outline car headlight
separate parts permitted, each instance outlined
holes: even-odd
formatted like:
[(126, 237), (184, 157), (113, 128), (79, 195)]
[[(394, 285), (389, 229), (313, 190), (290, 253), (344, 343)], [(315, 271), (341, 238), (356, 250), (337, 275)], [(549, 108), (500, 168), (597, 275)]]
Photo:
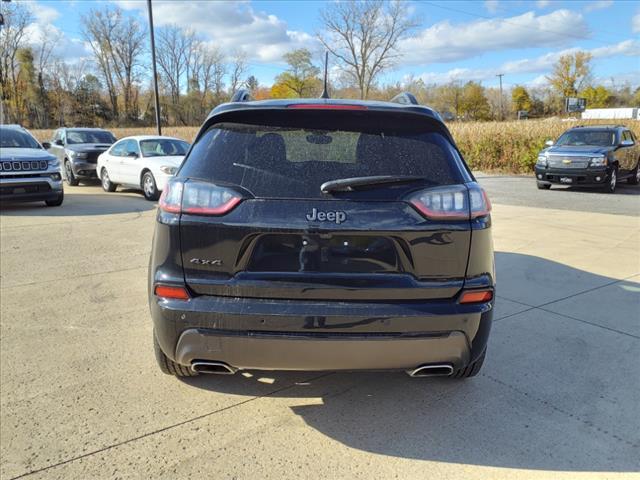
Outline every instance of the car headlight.
[(59, 161), (57, 157), (54, 159), (52, 159), (48, 161), (48, 166), (51, 167), (55, 167), (59, 166)]
[(69, 153), (71, 157), (78, 159), (86, 159), (88, 156), (89, 155), (85, 152), (78, 152), (71, 150)]
[(537, 165), (546, 167), (548, 165), (548, 161), (547, 157), (543, 155), (539, 155), (537, 159)]
[(177, 168), (173, 166), (161, 166), (160, 169), (162, 172), (168, 175), (175, 175)]
[(607, 157), (592, 157), (590, 160), (590, 166), (603, 166), (607, 165)]

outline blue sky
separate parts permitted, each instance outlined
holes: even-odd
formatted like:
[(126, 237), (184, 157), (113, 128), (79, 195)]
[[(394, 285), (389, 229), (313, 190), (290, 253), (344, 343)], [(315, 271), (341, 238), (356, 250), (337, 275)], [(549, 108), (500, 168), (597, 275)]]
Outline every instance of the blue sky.
[[(628, 82), (640, 86), (640, 0), (559, 1), (550, 0), (524, 1), (517, 0), (451, 1), (435, 0), (430, 1), (405, 1), (406, 8), (420, 19), (421, 24), (401, 46), (403, 57), (396, 68), (382, 76), (383, 83), (401, 81), (411, 75), (422, 78), (429, 83), (440, 83), (452, 80), (477, 80), (490, 87), (497, 84), (496, 73), (505, 73), (504, 81), (507, 86), (515, 84), (541, 85), (558, 55), (578, 49), (592, 52), (595, 83)], [(319, 12), (327, 3), (319, 1), (240, 1), (236, 2), (206, 1), (153, 0), (156, 27), (171, 23), (191, 27), (206, 41), (227, 51), (242, 50), (249, 56), (250, 72), (257, 76), (261, 84), (269, 85), (284, 68), (282, 54), (294, 48), (306, 47), (321, 55), (315, 35), (322, 28)], [(146, 0), (13, 0), (27, 3), (37, 19), (30, 32), (35, 43), (42, 28), (58, 29), (62, 36), (56, 53), (70, 62), (90, 55), (81, 39), (79, 16), (108, 3), (120, 6), (126, 13), (146, 22)]]

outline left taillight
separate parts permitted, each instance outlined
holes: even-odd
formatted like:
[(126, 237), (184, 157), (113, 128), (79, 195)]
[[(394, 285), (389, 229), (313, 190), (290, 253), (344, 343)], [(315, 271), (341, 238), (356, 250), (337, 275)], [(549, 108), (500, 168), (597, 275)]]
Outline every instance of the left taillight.
[(488, 215), (492, 209), (485, 190), (475, 183), (463, 185), (453, 185), (426, 189), (412, 194), (408, 200), (421, 214), (430, 219), (455, 220), (466, 220)]
[(242, 201), (242, 197), (236, 192), (228, 188), (207, 183), (189, 180), (185, 182), (178, 180), (171, 180), (167, 185), (161, 196), (159, 203), (159, 207), (164, 211), (171, 213), (185, 213), (197, 215), (211, 215), (218, 216), (226, 214), (234, 208)]
[(188, 300), (190, 299), (190, 295), (186, 287), (182, 286), (159, 285), (155, 285), (154, 294), (159, 297), (167, 299)]

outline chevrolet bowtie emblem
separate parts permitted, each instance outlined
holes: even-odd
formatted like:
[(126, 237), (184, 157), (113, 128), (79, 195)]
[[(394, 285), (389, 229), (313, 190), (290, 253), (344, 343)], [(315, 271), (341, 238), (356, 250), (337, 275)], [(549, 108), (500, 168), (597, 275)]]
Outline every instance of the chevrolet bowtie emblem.
[(562, 163), (567, 164), (571, 164), (571, 160), (567, 159), (566, 159), (562, 161), (564, 162)]

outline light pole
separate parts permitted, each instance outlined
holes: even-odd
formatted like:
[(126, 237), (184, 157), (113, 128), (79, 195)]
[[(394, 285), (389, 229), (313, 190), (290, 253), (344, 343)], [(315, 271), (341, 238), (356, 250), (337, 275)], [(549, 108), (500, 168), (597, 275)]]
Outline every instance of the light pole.
[(158, 135), (161, 136), (161, 126), (160, 113), (159, 96), (157, 74), (154, 32), (152, 8), (152, 4), (151, 0), (147, 0), (150, 35), (153, 77), (155, 104), (155, 111), (157, 131)]
[(500, 93), (499, 101), (500, 109), (500, 119), (504, 121), (503, 106), (503, 94), (502, 81), (502, 77), (505, 75), (501, 73), (502, 74), (498, 74), (495, 76), (499, 77)]

